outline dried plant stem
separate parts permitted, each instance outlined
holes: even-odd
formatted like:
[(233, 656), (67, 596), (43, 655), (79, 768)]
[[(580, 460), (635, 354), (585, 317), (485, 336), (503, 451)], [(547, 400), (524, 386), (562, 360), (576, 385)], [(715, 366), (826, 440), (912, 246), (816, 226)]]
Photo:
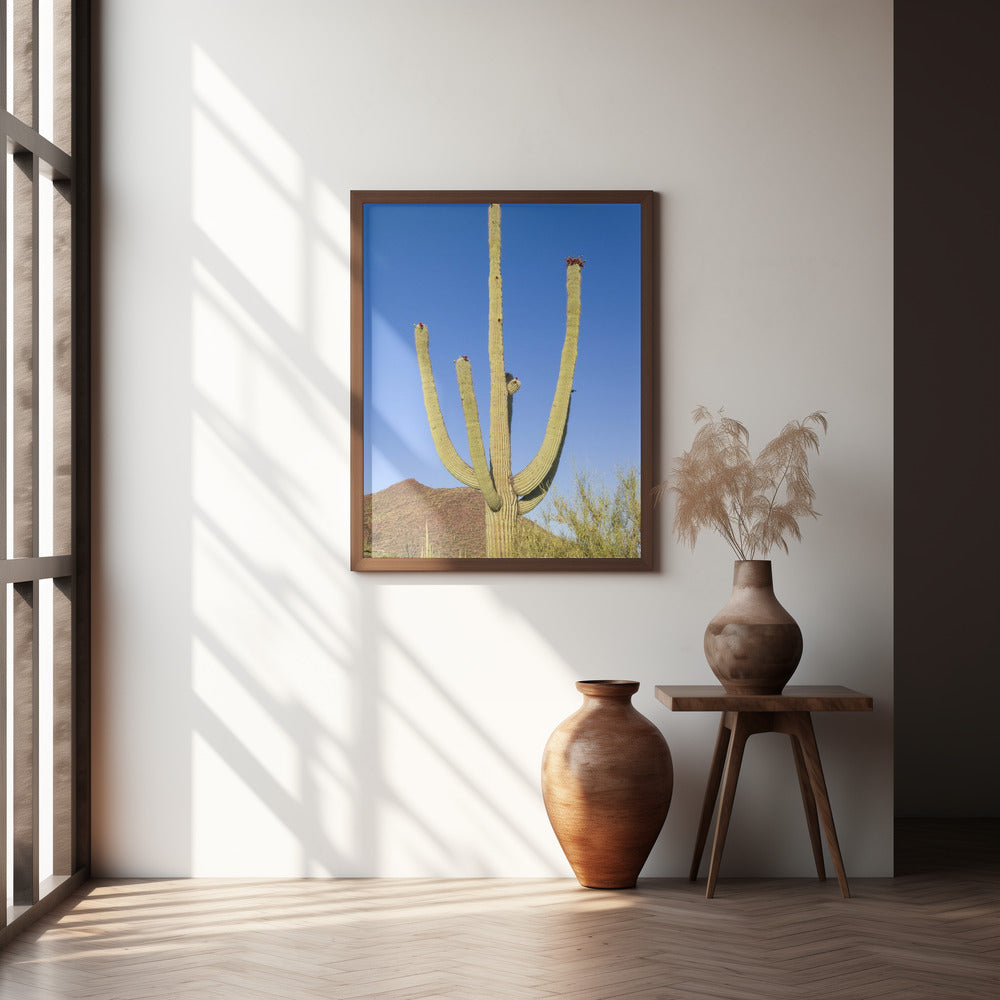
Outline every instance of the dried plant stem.
[[(765, 518), (765, 522), (769, 521), (771, 513), (773, 510), (778, 493), (788, 474), (789, 464), (787, 464), (781, 478), (774, 491), (769, 502), (767, 514)], [(750, 549), (749, 559), (753, 559), (756, 551), (756, 544)]]
[(723, 535), (730, 546), (739, 558), (744, 560), (748, 557), (743, 554), (743, 545), (742, 532), (739, 519), (738, 517), (736, 521), (739, 540), (734, 534), (732, 528), (732, 522), (728, 520), (721, 520), (717, 522)]
[[(699, 426), (691, 448), (676, 460), (673, 480), (668, 487), (676, 496), (674, 530), (678, 539), (693, 546), (702, 527), (718, 530), (740, 560), (766, 555), (775, 544), (788, 551), (787, 536), (801, 539), (798, 521), (802, 516), (818, 517), (813, 505), (815, 494), (808, 476), (808, 451), (819, 450), (818, 426), (826, 433), (828, 421), (820, 410), (799, 421), (792, 421), (752, 459), (749, 450), (749, 432), (740, 422), (700, 407), (693, 412)], [(656, 490), (658, 497), (669, 485), (663, 482)]]

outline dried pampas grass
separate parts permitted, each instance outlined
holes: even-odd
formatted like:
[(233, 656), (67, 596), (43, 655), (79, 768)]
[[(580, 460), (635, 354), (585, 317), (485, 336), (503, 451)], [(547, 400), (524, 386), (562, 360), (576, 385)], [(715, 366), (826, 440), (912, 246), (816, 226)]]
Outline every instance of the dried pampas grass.
[(802, 540), (798, 522), (803, 516), (819, 517), (812, 505), (816, 494), (809, 481), (808, 451), (819, 451), (818, 427), (826, 433), (827, 421), (823, 411), (816, 411), (800, 421), (792, 421), (752, 459), (749, 450), (749, 433), (743, 423), (723, 415), (721, 408), (717, 415), (700, 405), (692, 415), (699, 425), (691, 448), (676, 460), (673, 477), (656, 488), (658, 498), (667, 489), (676, 495), (674, 530), (677, 539), (694, 547), (700, 530), (708, 527), (721, 533), (740, 560), (766, 557), (774, 545), (788, 551), (787, 538)]

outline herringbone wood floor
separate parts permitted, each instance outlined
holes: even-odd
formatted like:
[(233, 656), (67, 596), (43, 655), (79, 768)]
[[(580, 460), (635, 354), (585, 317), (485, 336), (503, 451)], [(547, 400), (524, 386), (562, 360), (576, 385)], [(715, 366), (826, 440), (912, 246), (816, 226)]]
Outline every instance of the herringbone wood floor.
[(842, 900), (835, 880), (723, 880), (713, 901), (704, 899), (704, 881), (646, 880), (636, 891), (593, 891), (566, 880), (95, 881), (0, 952), (0, 996), (5, 1000), (191, 1000), (348, 998), (497, 1000), (651, 998), (768, 998), (908, 998), (990, 998), (1000, 997), (1000, 820), (962, 825), (922, 820), (898, 830), (897, 878), (852, 881), (854, 899)]

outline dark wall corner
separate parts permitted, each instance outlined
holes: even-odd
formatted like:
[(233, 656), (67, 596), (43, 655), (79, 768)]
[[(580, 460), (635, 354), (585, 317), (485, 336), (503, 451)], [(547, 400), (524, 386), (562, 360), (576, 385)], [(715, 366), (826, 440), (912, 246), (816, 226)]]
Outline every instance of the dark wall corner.
[(997, 481), (1000, 427), (1000, 219), (998, 138), (1000, 71), (994, 44), (1000, 35), (1000, 4), (987, 0), (899, 0), (895, 5), (895, 674), (895, 788), (897, 816), (1000, 816), (1000, 782), (996, 767), (996, 707), (1000, 700), (1000, 659), (996, 643), (1000, 546)]

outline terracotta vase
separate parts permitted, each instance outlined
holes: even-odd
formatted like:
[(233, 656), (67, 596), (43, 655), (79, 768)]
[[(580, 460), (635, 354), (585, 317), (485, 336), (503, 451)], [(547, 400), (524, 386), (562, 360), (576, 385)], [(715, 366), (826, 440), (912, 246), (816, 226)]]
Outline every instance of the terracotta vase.
[(545, 748), (542, 764), (542, 789), (545, 806), (557, 838), (581, 886), (594, 888), (633, 888), (667, 815), (673, 787), (672, 761), (667, 743), (658, 728), (631, 706), (631, 696), (639, 689), (639, 682), (616, 680), (577, 681), (576, 688), (583, 696), (583, 705), (554, 730)]
[(709, 664), (728, 694), (779, 694), (790, 679), (800, 660), (803, 646), (800, 627), (778, 601), (773, 590), (772, 565), (770, 560), (735, 561), (732, 593), (728, 602), (707, 626), (704, 638), (704, 649)]

